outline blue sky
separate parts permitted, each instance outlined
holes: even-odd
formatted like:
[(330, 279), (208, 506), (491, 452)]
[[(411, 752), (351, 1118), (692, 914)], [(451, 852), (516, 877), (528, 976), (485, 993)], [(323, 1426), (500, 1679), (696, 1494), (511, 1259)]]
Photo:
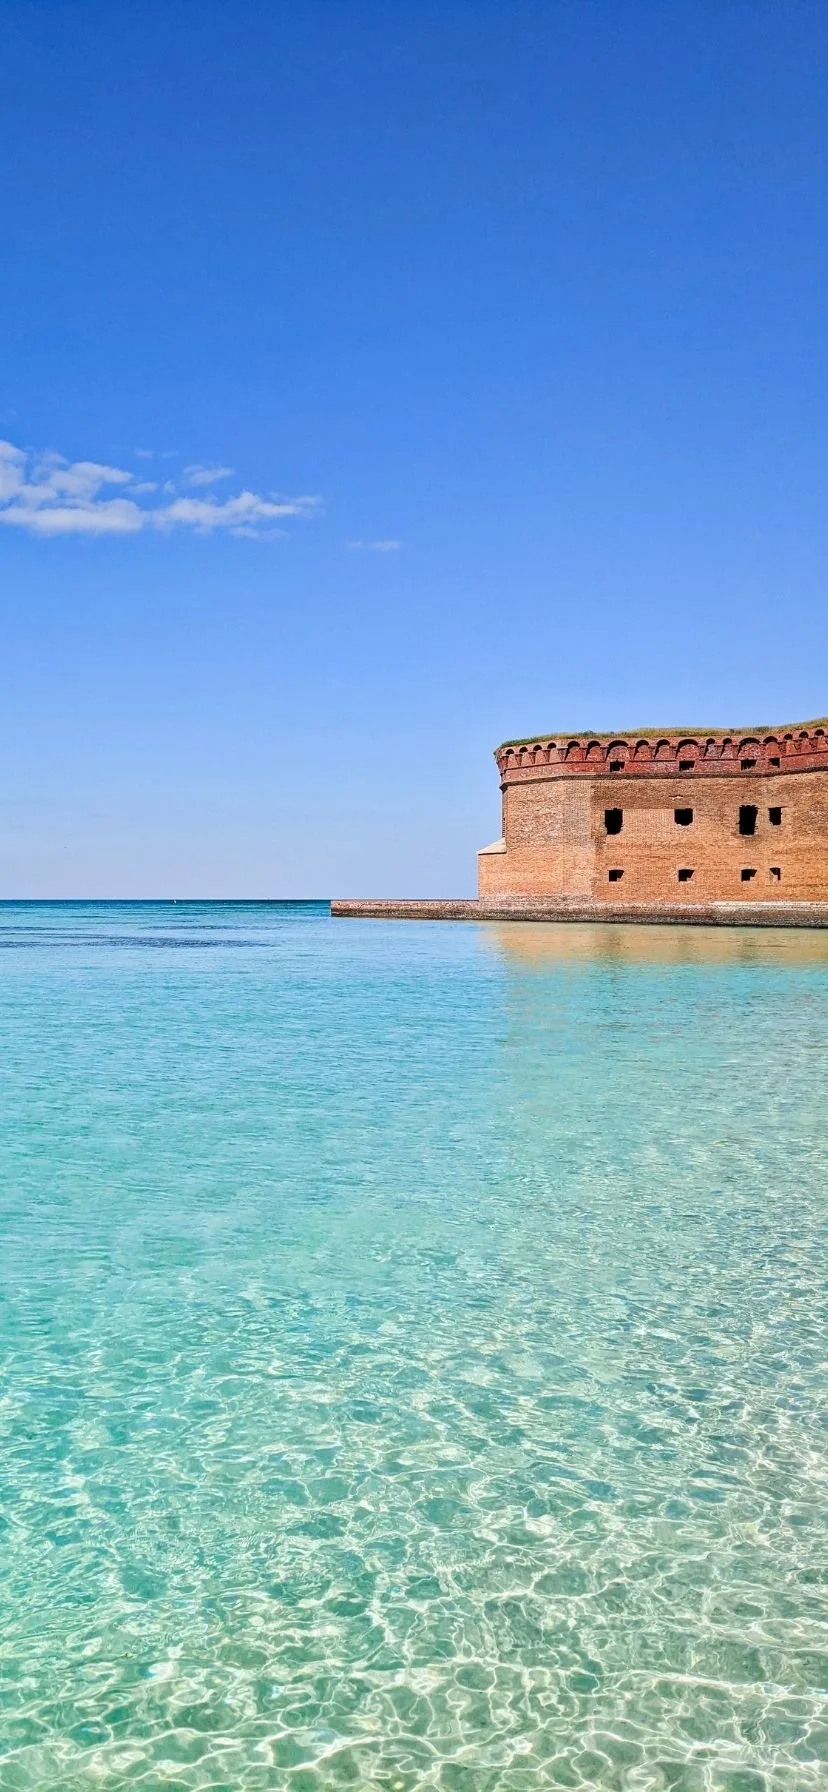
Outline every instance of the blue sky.
[(0, 583), (3, 641), (0, 729), (0, 896), (463, 894), (473, 889), (475, 850), (499, 831), (495, 743), (537, 729), (799, 719), (826, 711), (828, 14), (820, 4), (557, 0), (292, 0), (107, 4), (7, 0), (0, 28), (3, 254), (0, 319)]

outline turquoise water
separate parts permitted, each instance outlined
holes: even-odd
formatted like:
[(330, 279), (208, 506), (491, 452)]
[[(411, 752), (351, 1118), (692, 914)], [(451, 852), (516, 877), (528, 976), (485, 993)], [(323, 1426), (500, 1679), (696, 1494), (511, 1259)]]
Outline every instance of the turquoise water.
[(826, 1568), (826, 1087), (828, 1083), (828, 935), (717, 930), (449, 926), (332, 922), (324, 905), (120, 905), (0, 906), (0, 1466), (0, 1788), (362, 1788), (456, 1792), (562, 1787), (808, 1792), (828, 1779)]

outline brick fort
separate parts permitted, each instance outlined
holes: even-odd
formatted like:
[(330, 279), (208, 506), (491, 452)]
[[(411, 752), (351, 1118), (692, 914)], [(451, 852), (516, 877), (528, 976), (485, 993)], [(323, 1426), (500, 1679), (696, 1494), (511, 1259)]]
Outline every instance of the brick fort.
[(338, 916), (428, 919), (612, 920), (828, 927), (828, 719), (805, 723), (748, 729), (645, 729), (623, 733), (544, 734), (505, 742), (495, 751), (502, 794), (502, 838), (478, 853), (478, 900), (338, 900), (331, 909)]
[(495, 753), (502, 783), (503, 838), (478, 854), (480, 900), (560, 897), (600, 903), (693, 904), (703, 902), (826, 901), (828, 896), (828, 722), (821, 720), (782, 728), (745, 731), (643, 731), (622, 735), (543, 736), (504, 743)]

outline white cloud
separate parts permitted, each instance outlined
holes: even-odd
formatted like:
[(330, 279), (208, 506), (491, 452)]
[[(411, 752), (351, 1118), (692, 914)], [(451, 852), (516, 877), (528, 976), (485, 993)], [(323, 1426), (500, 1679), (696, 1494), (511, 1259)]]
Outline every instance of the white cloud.
[(357, 539), (348, 541), (347, 545), (348, 549), (381, 553), (392, 553), (400, 550), (403, 544), (401, 540), (395, 539)]
[(71, 503), (83, 503), (95, 499), (104, 486), (122, 486), (132, 484), (132, 475), (122, 470), (93, 462), (83, 461), (68, 464), (59, 456), (49, 453), (35, 457), (29, 471), (29, 482), (22, 488), (29, 504), (52, 504), (57, 497), (64, 498)]
[(257, 534), (273, 531), (273, 524), (289, 518), (308, 516), (319, 508), (319, 500), (314, 497), (285, 498), (277, 497), (263, 498), (247, 490), (221, 504), (211, 499), (179, 497), (153, 512), (158, 527), (166, 529), (180, 525), (189, 526), (203, 533), (225, 528), (234, 533)]
[(184, 483), (191, 487), (197, 487), (208, 486), (222, 480), (232, 477), (234, 469), (230, 467), (214, 466), (204, 466), (196, 464), (185, 467), (183, 477)]
[[(164, 482), (161, 502), (156, 497), (158, 486), (123, 469), (89, 461), (69, 462), (54, 453), (32, 454), (0, 440), (0, 523), (41, 536), (74, 535), (129, 535), (148, 530), (167, 532), (183, 528), (202, 534), (222, 531), (244, 538), (267, 538), (282, 534), (285, 520), (311, 516), (320, 508), (320, 500), (314, 496), (286, 497), (276, 494), (259, 495), (246, 490), (226, 500), (182, 495), (173, 481)], [(231, 476), (231, 468), (189, 467), (184, 474), (185, 484), (203, 486)]]
[(44, 536), (67, 534), (135, 534), (145, 525), (146, 514), (129, 498), (70, 505), (53, 504), (38, 508), (29, 508), (24, 504), (14, 505), (0, 511), (0, 523), (23, 528), (33, 534)]

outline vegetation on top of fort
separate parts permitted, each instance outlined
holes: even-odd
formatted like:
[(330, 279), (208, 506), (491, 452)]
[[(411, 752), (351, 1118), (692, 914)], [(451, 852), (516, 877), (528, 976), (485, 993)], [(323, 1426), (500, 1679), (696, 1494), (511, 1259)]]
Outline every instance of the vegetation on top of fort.
[(501, 742), (494, 750), (496, 754), (508, 748), (521, 747), (543, 742), (551, 742), (588, 740), (604, 743), (614, 741), (664, 739), (686, 739), (698, 736), (740, 738), (762, 735), (779, 735), (828, 727), (828, 717), (819, 717), (809, 720), (772, 725), (760, 724), (735, 726), (672, 726), (617, 729), (613, 731), (588, 729), (539, 731), (524, 737), (509, 738)]

